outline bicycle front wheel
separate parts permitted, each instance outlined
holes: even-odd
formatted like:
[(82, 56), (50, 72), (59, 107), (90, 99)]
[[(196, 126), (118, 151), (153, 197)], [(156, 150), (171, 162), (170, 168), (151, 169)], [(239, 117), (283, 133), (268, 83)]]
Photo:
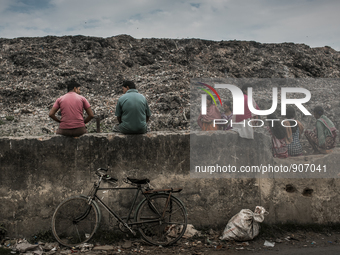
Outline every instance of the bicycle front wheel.
[(152, 244), (165, 246), (173, 244), (181, 238), (185, 232), (187, 225), (187, 215), (185, 207), (180, 200), (168, 194), (157, 194), (152, 196), (148, 199), (144, 199), (138, 207), (135, 220), (143, 239)]
[(80, 196), (78, 197), (73, 197), (61, 203), (57, 208), (53, 215), (52, 220), (52, 231), (54, 236), (59, 243), (65, 246), (74, 247), (86, 242), (92, 238), (97, 229), (99, 225), (100, 213), (98, 209), (93, 202), (88, 203), (88, 198)]

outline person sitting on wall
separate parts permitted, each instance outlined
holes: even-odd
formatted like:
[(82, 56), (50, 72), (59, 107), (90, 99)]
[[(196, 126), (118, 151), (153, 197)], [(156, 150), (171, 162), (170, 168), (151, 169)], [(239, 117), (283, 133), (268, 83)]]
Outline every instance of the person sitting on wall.
[[(275, 121), (272, 123), (265, 127), (271, 135), (272, 147), (272, 151), (273, 157), (282, 158), (287, 158), (288, 156), (287, 135), (285, 127), (281, 125), (280, 121)], [(267, 116), (267, 119), (273, 119), (273, 120), (277, 119), (276, 115), (275, 114), (271, 114)]]
[[(238, 132), (240, 137), (248, 139), (254, 139), (254, 134), (253, 127), (249, 125), (248, 124), (248, 120), (249, 121), (253, 119), (258, 119), (258, 116), (254, 115), (249, 109), (248, 104), (248, 94), (247, 96), (248, 91), (248, 87), (250, 87), (251, 86), (246, 84), (242, 87), (242, 91), (244, 96), (244, 114), (242, 115), (235, 115), (236, 117), (235, 119), (235, 123), (233, 123), (233, 129)], [(253, 106), (258, 110), (260, 109), (256, 103), (254, 99), (252, 101)], [(256, 124), (255, 120), (253, 124), (252, 122), (252, 126)]]
[[(62, 135), (74, 137), (80, 136), (88, 132), (87, 131), (85, 124), (89, 122), (94, 116), (89, 103), (86, 98), (80, 95), (80, 85), (74, 80), (70, 80), (72, 81), (67, 82), (67, 89), (68, 93), (58, 98), (49, 113), (49, 117), (59, 123), (59, 127), (56, 133)], [(61, 114), (61, 120), (55, 115), (60, 108)], [(84, 120), (83, 113), (84, 108), (88, 116)]]
[(214, 122), (213, 124), (214, 119), (221, 119), (221, 113), (213, 102), (212, 98), (208, 96), (207, 101), (207, 111), (205, 115), (204, 116), (201, 112), (197, 120), (197, 123), (200, 127), (202, 131), (220, 130), (219, 124), (214, 126)]
[(119, 124), (114, 126), (113, 131), (116, 132), (120, 132), (126, 134), (142, 134), (147, 132), (147, 123), (151, 115), (151, 112), (148, 105), (146, 98), (137, 91), (135, 84), (131, 81), (124, 81), (122, 87), (124, 95), (119, 98), (117, 104), (115, 114), (119, 123)]
[(334, 124), (329, 118), (324, 115), (324, 109), (320, 106), (316, 106), (313, 111), (313, 116), (317, 119), (316, 126), (313, 131), (307, 130), (305, 131), (305, 135), (309, 143), (312, 147), (315, 153), (321, 153), (326, 154), (332, 152), (331, 149), (335, 147), (335, 142), (337, 134), (336, 133), (336, 129)]
[(302, 154), (303, 150), (302, 151), (302, 146), (300, 142), (300, 139), (304, 130), (302, 123), (297, 120), (295, 120), (295, 110), (292, 106), (288, 106), (286, 110), (286, 118), (290, 120), (291, 121), (286, 121), (283, 123), (286, 129), (287, 136), (286, 140), (288, 148), (288, 152), (289, 156), (298, 156)]
[(222, 130), (231, 130), (232, 128), (231, 124), (233, 119), (232, 105), (231, 101), (225, 101), (224, 104), (223, 109), (224, 107), (224, 113), (221, 114), (221, 119), (224, 119), (228, 121), (228, 123), (226, 125), (222, 126)]

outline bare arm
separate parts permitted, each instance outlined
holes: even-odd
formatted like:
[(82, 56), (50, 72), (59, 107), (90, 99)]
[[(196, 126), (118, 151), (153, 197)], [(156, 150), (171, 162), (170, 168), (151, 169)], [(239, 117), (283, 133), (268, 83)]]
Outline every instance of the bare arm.
[(93, 117), (94, 119), (94, 115), (91, 109), (91, 107), (90, 107), (86, 109), (85, 110), (87, 114), (88, 115), (84, 121), (85, 124), (89, 122)]
[(60, 123), (61, 122), (55, 115), (58, 110), (57, 108), (53, 107), (52, 108), (49, 113), (49, 117), (56, 121), (56, 122)]

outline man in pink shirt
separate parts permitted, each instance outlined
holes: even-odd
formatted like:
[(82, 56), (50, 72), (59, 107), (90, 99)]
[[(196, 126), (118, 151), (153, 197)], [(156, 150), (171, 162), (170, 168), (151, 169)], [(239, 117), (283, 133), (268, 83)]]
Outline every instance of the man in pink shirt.
[[(80, 136), (88, 132), (87, 131), (85, 124), (89, 122), (94, 116), (89, 103), (84, 97), (80, 95), (80, 84), (73, 80), (71, 80), (67, 86), (68, 93), (58, 98), (49, 113), (49, 117), (56, 121), (60, 123), (59, 127), (56, 133), (67, 136), (74, 136), (72, 137)], [(55, 114), (60, 108), (61, 114), (61, 119), (57, 118)], [(88, 115), (84, 121), (83, 114), (83, 108)]]

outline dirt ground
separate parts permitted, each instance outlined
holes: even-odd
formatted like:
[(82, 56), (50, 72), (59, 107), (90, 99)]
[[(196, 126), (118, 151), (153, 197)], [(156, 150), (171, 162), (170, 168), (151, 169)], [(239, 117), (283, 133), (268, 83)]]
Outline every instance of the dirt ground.
[[(201, 231), (201, 235), (186, 239), (183, 238), (174, 245), (168, 247), (154, 246), (146, 244), (141, 238), (122, 235), (116, 236), (114, 241), (110, 235), (106, 240), (94, 238), (90, 248), (78, 248), (72, 249), (60, 246), (51, 239), (49, 239), (50, 242), (37, 241), (35, 244), (40, 244), (40, 252), (33, 251), (19, 252), (13, 244), (14, 240), (5, 240), (0, 247), (0, 255), (9, 254), (27, 254), (31, 255), (36, 254), (59, 255), (74, 254), (74, 253), (90, 255), (99, 254), (106, 254), (110, 255), (117, 254), (163, 254), (168, 255), (173, 254), (208, 255), (237, 254), (241, 255), (248, 254), (307, 254), (311, 255), (316, 254), (340, 254), (340, 230), (339, 226), (326, 227), (318, 226), (306, 227), (282, 226), (278, 227), (276, 226), (264, 225), (259, 235), (255, 239), (246, 242), (228, 241), (220, 241), (221, 232), (215, 231), (211, 229), (207, 231)], [(34, 244), (32, 239), (29, 243)], [(14, 241), (18, 244), (18, 239)], [(272, 244), (274, 247), (267, 246)]]
[[(200, 255), (241, 254), (321, 254), (340, 254), (340, 231), (330, 231), (322, 232), (306, 231), (298, 230), (300, 231), (288, 232), (280, 234), (274, 234), (275, 237), (271, 238), (263, 234), (248, 242), (224, 241), (219, 240), (219, 235), (207, 235), (190, 239), (183, 239), (175, 245), (170, 247), (159, 247), (143, 245), (143, 250), (140, 250), (140, 253), (158, 254), (183, 254)], [(128, 254), (138, 253), (137, 245), (136, 247), (124, 252)], [(266, 240), (274, 245), (274, 247), (265, 246)]]

